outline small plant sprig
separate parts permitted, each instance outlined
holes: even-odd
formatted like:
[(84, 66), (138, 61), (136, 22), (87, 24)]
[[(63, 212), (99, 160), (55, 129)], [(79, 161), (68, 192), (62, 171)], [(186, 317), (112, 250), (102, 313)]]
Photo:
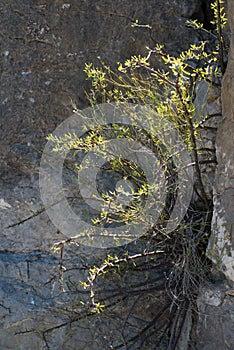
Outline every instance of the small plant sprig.
[(227, 50), (224, 38), (223, 31), (227, 23), (227, 16), (226, 16), (224, 0), (215, 0), (215, 1), (211, 3), (211, 9), (213, 13), (213, 19), (210, 23), (214, 26), (214, 30), (210, 31), (207, 30), (203, 28), (203, 24), (198, 22), (197, 20), (188, 20), (187, 22), (188, 26), (189, 26), (196, 30), (201, 30), (206, 32), (210, 35), (215, 38), (217, 42), (216, 49), (218, 51), (213, 51), (213, 55), (218, 57), (220, 68), (222, 75), (225, 73), (225, 67), (226, 69), (225, 60), (225, 50), (227, 54)]
[(213, 11), (214, 15), (214, 19), (211, 23), (215, 26), (215, 28), (218, 38), (218, 46), (220, 65), (222, 74), (224, 74), (225, 70), (224, 52), (225, 46), (223, 31), (224, 28), (227, 23), (227, 19), (224, 6), (224, 0), (216, 0), (211, 4), (211, 8)]

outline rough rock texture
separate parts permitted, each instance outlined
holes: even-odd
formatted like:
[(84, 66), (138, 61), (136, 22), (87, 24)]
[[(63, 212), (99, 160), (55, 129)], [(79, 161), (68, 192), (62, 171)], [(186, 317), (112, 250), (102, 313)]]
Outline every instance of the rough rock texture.
[[(206, 14), (203, 9), (201, 0), (165, 1), (154, 0), (148, 1), (128, 1), (119, 0), (114, 2), (110, 0), (100, 1), (82, 0), (78, 1), (6, 0), (0, 6), (1, 63), (0, 118), (0, 202), (1, 224), (0, 271), (0, 349), (44, 349), (46, 343), (39, 334), (23, 332), (34, 328), (41, 330), (64, 321), (54, 310), (63, 304), (66, 294), (62, 293), (54, 276), (58, 276), (59, 257), (53, 255), (50, 248), (55, 240), (62, 238), (44, 213), (13, 227), (7, 228), (22, 218), (27, 218), (42, 207), (38, 187), (38, 174), (40, 155), (45, 143), (45, 135), (51, 132), (63, 120), (71, 115), (74, 103), (79, 109), (87, 106), (84, 90), (89, 88), (83, 70), (86, 61), (98, 64), (97, 56), (111, 64), (123, 60), (132, 54), (146, 52), (145, 46), (153, 43), (146, 29), (138, 29), (130, 26), (137, 18), (140, 24), (149, 24), (153, 26), (152, 36), (157, 42), (164, 43), (171, 53), (187, 47), (189, 42), (198, 40), (197, 33), (185, 26), (186, 18), (197, 17), (205, 21)], [(108, 341), (113, 337), (106, 322), (89, 325), (82, 320), (82, 329), (66, 327), (59, 330), (49, 337), (49, 345), (51, 349), (82, 349), (85, 341), (87, 350), (103, 348), (103, 343), (109, 349)], [(102, 253), (97, 251), (77, 249), (79, 256), (78, 265), (85, 255), (94, 256)], [(104, 332), (110, 337), (105, 340), (100, 327), (107, 327)]]
[(219, 124), (216, 140), (217, 164), (214, 185), (214, 212), (212, 226), (212, 235), (210, 241), (208, 252), (209, 257), (217, 264), (217, 266), (224, 274), (223, 276), (215, 271), (216, 280), (214, 284), (207, 285), (202, 288), (197, 304), (199, 313), (197, 324), (196, 349), (201, 350), (211, 350), (215, 347), (218, 350), (226, 350), (233, 349), (234, 339), (234, 283), (234, 231), (233, 227), (234, 209), (234, 157), (233, 142), (234, 120), (234, 35), (234, 2), (231, 0), (228, 3), (228, 8), (229, 22), (231, 30), (231, 45), (229, 55), (228, 64), (222, 86), (222, 119)]
[[(167, 49), (174, 51), (187, 47), (190, 41), (197, 42), (197, 33), (185, 26), (186, 19), (197, 13), (203, 14), (200, 0), (166, 1), (135, 1), (133, 7), (131, 1), (71, 1), (66, 3), (60, 0), (47, 2), (33, 0), (27, 1), (16, 0), (4, 2), (0, 8), (1, 14), (0, 31), (2, 39), (1, 48), (1, 65), (2, 75), (1, 79), (0, 130), (1, 167), (0, 180), (2, 217), (1, 221), (3, 228), (30, 214), (30, 210), (37, 210), (40, 206), (40, 197), (38, 191), (38, 169), (41, 152), (45, 143), (45, 135), (53, 131), (58, 124), (72, 114), (74, 103), (79, 109), (87, 106), (84, 91), (88, 86), (83, 70), (86, 61), (98, 64), (97, 55), (109, 63), (121, 61), (135, 53), (146, 52), (145, 46), (153, 43), (146, 29), (139, 29), (131, 27), (132, 21), (139, 19), (140, 24), (151, 24), (153, 28), (152, 36), (157, 41), (165, 44)], [(47, 246), (49, 237), (53, 236), (54, 229), (49, 228), (45, 219), (37, 218), (36, 221), (25, 223), (22, 227), (9, 230), (2, 229), (2, 249), (39, 249)]]
[(234, 281), (234, 158), (233, 141), (234, 119), (234, 74), (233, 76), (234, 68), (234, 5), (233, 1), (229, 1), (228, 13), (231, 32), (231, 42), (227, 69), (223, 80), (222, 89), (222, 119), (219, 125), (216, 141), (216, 149), (218, 165), (216, 169), (214, 192), (214, 211), (212, 227), (212, 238), (209, 250), (209, 254), (213, 260), (222, 265), (221, 268), (227, 277), (233, 281)]
[(216, 150), (215, 145), (217, 132), (217, 128), (220, 122), (222, 116), (221, 95), (221, 87), (215, 86), (210, 86), (210, 84), (204, 81), (202, 81), (197, 84), (197, 88), (196, 97), (194, 102), (196, 106), (196, 114), (200, 119), (202, 115), (204, 118), (204, 120), (201, 124), (200, 131), (199, 148), (207, 151), (201, 153), (199, 156), (201, 164), (200, 166), (202, 177), (203, 182), (207, 197), (212, 201), (214, 189), (216, 162), (215, 152)]
[(228, 350), (233, 348), (234, 338), (233, 334), (234, 320), (234, 291), (230, 287), (225, 280), (220, 279), (214, 283), (205, 286), (201, 289), (201, 293), (197, 303), (199, 313), (197, 317), (197, 334), (195, 338), (195, 349), (200, 350), (210, 350), (214, 349), (214, 345), (217, 350)]
[[(63, 120), (71, 115), (74, 103), (79, 109), (87, 106), (84, 91), (88, 86), (83, 70), (85, 62), (91, 61), (98, 65), (97, 55), (111, 64), (123, 60), (133, 54), (147, 51), (144, 46), (153, 44), (146, 29), (132, 28), (131, 23), (138, 19), (140, 24), (150, 24), (153, 28), (152, 36), (157, 42), (164, 43), (167, 49), (173, 52), (187, 47), (190, 42), (197, 42), (199, 34), (184, 26), (186, 19), (192, 17), (207, 22), (207, 13), (203, 11), (206, 1), (196, 0), (163, 1), (159, 0), (116, 1), (106, 0), (99, 1), (83, 0), (62, 1), (22, 0), (6, 0), (0, 6), (1, 65), (0, 116), (0, 211), (1, 218), (0, 229), (1, 240), (0, 253), (0, 349), (45, 349), (45, 342), (40, 334), (23, 332), (33, 328), (44, 329), (64, 321), (55, 310), (66, 301), (66, 294), (62, 293), (54, 276), (58, 276), (59, 258), (52, 253), (50, 249), (54, 241), (61, 238), (44, 213), (13, 227), (7, 227), (18, 222), (19, 218), (26, 218), (33, 215), (32, 211), (40, 210), (41, 203), (38, 187), (38, 170), (41, 151), (45, 143), (45, 135), (52, 131)], [(214, 229), (223, 217), (220, 210), (226, 210), (225, 225), (230, 222), (231, 185), (222, 180), (227, 178), (224, 167), (232, 153), (231, 115), (226, 99), (231, 102), (231, 74), (233, 70), (231, 58), (224, 86), (223, 102), (224, 106), (224, 119), (219, 129), (218, 148), (217, 192), (221, 191), (224, 195), (221, 203), (216, 199), (217, 220), (214, 218)], [(108, 342), (115, 335), (111, 333), (107, 322), (102, 324), (98, 321), (90, 326), (89, 321), (82, 321), (80, 328), (64, 327), (49, 337), (50, 349), (81, 350), (86, 341), (86, 350), (99, 349), (110, 346)], [(220, 338), (225, 333), (225, 338), (230, 345), (229, 333), (231, 329), (232, 295), (225, 295), (228, 287), (220, 287), (223, 303), (208, 305), (202, 296), (200, 305), (201, 311), (210, 315), (209, 321), (227, 318), (226, 328), (218, 335), (219, 350), (225, 349)], [(198, 331), (198, 349), (208, 349), (216, 342), (215, 334), (204, 329), (205, 319), (201, 319)], [(98, 251), (87, 250), (79, 248), (77, 264), (86, 255), (92, 256), (103, 254)], [(144, 317), (149, 317), (153, 302), (146, 304)], [(103, 338), (102, 326), (109, 335), (108, 340)], [(208, 337), (207, 346), (203, 342)], [(234, 14), (233, 7), (230, 13)]]
[(173, 51), (186, 47), (189, 41), (197, 41), (197, 35), (190, 29), (185, 27), (185, 21), (200, 9), (200, 0), (190, 1), (135, 1), (133, 7), (131, 1), (72, 1), (65, 3), (61, 0), (46, 2), (33, 0), (29, 1), (14, 0), (4, 2), (0, 9), (1, 13), (1, 69), (3, 73), (1, 80), (1, 157), (2, 161), (1, 172), (2, 181), (6, 181), (19, 182), (21, 175), (30, 177), (37, 158), (38, 148), (42, 149), (41, 140), (50, 132), (64, 119), (72, 113), (72, 104), (76, 104), (78, 108), (83, 108), (87, 103), (84, 92), (88, 85), (83, 71), (85, 62), (93, 62), (97, 64), (97, 56), (109, 63), (123, 60), (136, 52), (146, 52), (145, 46), (152, 42), (146, 29), (138, 29), (130, 26), (138, 18), (140, 24), (150, 24), (154, 28), (152, 34), (155, 40), (165, 44), (167, 48)]

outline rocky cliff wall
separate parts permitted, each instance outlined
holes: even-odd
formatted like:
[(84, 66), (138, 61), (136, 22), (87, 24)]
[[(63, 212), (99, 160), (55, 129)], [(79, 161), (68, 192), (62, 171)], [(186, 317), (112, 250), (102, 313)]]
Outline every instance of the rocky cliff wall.
[(233, 133), (234, 129), (234, 4), (233, 0), (228, 0), (228, 14), (231, 33), (230, 48), (227, 68), (222, 85), (222, 118), (218, 126), (216, 141), (217, 164), (214, 185), (214, 211), (212, 223), (212, 233), (208, 250), (208, 254), (222, 272), (223, 276), (216, 272), (216, 278), (214, 283), (202, 288), (200, 297), (198, 301), (198, 308), (200, 314), (198, 318), (198, 333), (196, 339), (197, 348), (202, 349), (211, 350), (215, 347), (221, 350), (233, 349), (234, 339), (233, 333), (234, 325), (234, 251), (233, 238), (234, 233), (233, 229), (234, 207), (234, 185), (233, 181), (234, 169)]
[[(79, 108), (86, 107), (86, 103), (84, 91), (88, 86), (83, 70), (85, 62), (90, 61), (98, 64), (97, 55), (111, 64), (121, 61), (135, 53), (145, 52), (145, 47), (151, 40), (147, 31), (131, 27), (131, 22), (139, 18), (139, 23), (153, 25), (152, 37), (158, 42), (165, 43), (167, 49), (173, 52), (187, 47), (190, 42), (197, 42), (200, 34), (193, 31), (184, 25), (187, 18), (198, 18), (206, 23), (208, 14), (206, 1), (198, 0), (168, 1), (134, 1), (134, 7), (132, 1), (70, 1), (66, 3), (59, 0), (47, 2), (32, 0), (28, 1), (12, 0), (0, 5), (1, 20), (0, 24), (1, 46), (1, 63), (0, 148), (1, 152), (0, 197), (1, 228), (0, 265), (0, 349), (43, 349), (47, 346), (41, 334), (27, 333), (30, 329), (44, 329), (63, 322), (63, 318), (55, 310), (66, 301), (66, 294), (62, 294), (55, 278), (59, 270), (59, 258), (50, 251), (53, 241), (63, 238), (52, 225), (45, 213), (34, 217), (34, 213), (41, 209), (41, 203), (38, 185), (38, 173), (40, 156), (45, 142), (45, 135), (52, 131), (63, 120), (71, 115), (74, 103)], [(226, 164), (232, 163), (231, 122), (233, 115), (231, 90), (233, 66), (230, 58), (223, 91), (224, 118), (220, 126), (217, 140), (219, 164), (216, 175), (216, 192), (221, 193), (223, 197), (216, 197), (215, 211), (216, 215), (213, 221), (214, 232), (220, 233), (219, 227), (225, 211), (225, 227), (229, 227), (231, 216), (232, 184), (224, 179), (232, 179), (231, 167), (225, 168)], [(209, 349), (215, 341), (221, 350), (224, 343), (230, 344), (232, 309), (232, 296), (224, 294), (231, 288), (223, 282), (221, 287), (212, 286), (202, 294), (200, 304), (202, 314), (209, 312), (210, 321), (224, 319), (225, 330), (218, 325), (219, 333), (208, 332), (204, 325), (205, 320), (200, 319), (197, 335), (199, 349)], [(91, 326), (88, 321), (82, 322), (79, 327), (73, 328), (69, 326), (60, 329), (48, 338), (50, 349), (69, 349), (80, 350), (85, 342), (88, 350), (101, 348), (104, 340), (98, 320)], [(73, 261), (79, 263), (88, 256), (99, 255), (103, 253), (79, 247)], [(214, 305), (207, 304), (204, 295), (215, 294), (218, 289), (218, 295), (226, 296), (227, 303), (223, 304), (223, 298)], [(19, 219), (33, 217), (20, 225), (14, 225)], [(233, 2), (229, 1), (229, 13), (233, 14)], [(150, 314), (150, 306), (145, 307), (146, 319)], [(104, 327), (106, 332), (110, 333), (107, 321)], [(213, 319), (213, 312), (218, 317)]]

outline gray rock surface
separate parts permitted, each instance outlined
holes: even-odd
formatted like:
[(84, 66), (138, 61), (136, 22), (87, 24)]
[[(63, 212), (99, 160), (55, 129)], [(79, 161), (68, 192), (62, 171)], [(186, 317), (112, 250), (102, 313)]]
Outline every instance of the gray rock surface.
[(218, 165), (217, 164), (214, 185), (214, 211), (212, 225), (212, 233), (208, 250), (208, 255), (216, 264), (217, 268), (223, 272), (223, 276), (216, 272), (216, 283), (203, 287), (197, 302), (199, 314), (197, 322), (196, 349), (201, 350), (213, 350), (214, 346), (218, 350), (226, 350), (233, 349), (234, 339), (234, 270), (234, 232), (233, 228), (234, 208), (234, 188), (233, 175), (234, 157), (233, 142), (234, 120), (234, 47), (234, 1), (228, 0), (228, 8), (229, 22), (231, 30), (231, 45), (229, 55), (228, 64), (222, 86), (222, 118), (218, 126), (218, 130), (216, 140), (216, 150)]
[[(117, 1), (105, 0), (95, 2), (90, 0), (71, 1), (5, 0), (0, 6), (1, 63), (0, 116), (0, 235), (1, 239), (0, 252), (0, 349), (20, 350), (45, 349), (46, 345), (41, 333), (26, 333), (33, 328), (41, 330), (63, 322), (63, 317), (56, 312), (56, 308), (64, 304), (64, 299), (55, 276), (59, 274), (59, 257), (50, 250), (54, 242), (65, 237), (58, 234), (45, 213), (40, 214), (22, 224), (11, 227), (21, 219), (32, 216), (42, 208), (38, 186), (38, 173), (40, 157), (45, 143), (45, 136), (52, 131), (62, 121), (71, 115), (74, 103), (78, 108), (85, 108), (87, 104), (84, 91), (90, 87), (83, 72), (85, 62), (93, 62), (98, 65), (98, 56), (109, 64), (121, 61), (133, 54), (146, 52), (145, 46), (153, 44), (146, 29), (138, 29), (130, 26), (137, 18), (140, 24), (149, 24), (153, 27), (152, 36), (158, 43), (164, 43), (167, 49), (173, 52), (186, 48), (190, 42), (197, 42), (199, 34), (185, 27), (186, 19), (196, 16), (203, 19), (207, 16), (202, 6), (207, 1), (197, 0), (162, 1), (158, 0)], [(233, 173), (230, 166), (225, 171), (225, 165), (233, 162), (232, 142), (233, 104), (232, 74), (233, 70), (233, 48), (223, 89), (224, 120), (220, 125), (217, 141), (219, 166), (217, 170), (215, 191), (222, 194), (222, 202), (216, 195), (214, 223), (214, 232), (220, 232), (219, 227), (225, 210), (225, 227), (232, 225), (232, 217), (231, 206), (233, 186), (227, 179), (233, 180)], [(206, 318), (201, 319), (197, 332), (199, 349), (210, 349), (217, 339), (217, 350), (231, 349), (232, 330), (231, 321), (233, 317), (233, 296), (227, 295), (221, 304), (217, 303), (207, 306), (202, 296), (199, 308), (209, 315), (210, 328), (225, 317), (225, 328), (217, 327), (214, 331), (206, 332), (204, 326)], [(101, 349), (104, 341), (107, 349), (111, 346), (104, 338), (98, 318), (95, 325), (83, 320), (77, 327), (67, 326), (49, 336), (50, 349), (81, 350), (86, 341), (86, 349)], [(77, 250), (81, 257), (99, 255), (99, 251)], [(110, 336), (114, 338), (106, 321), (103, 326)], [(222, 299), (229, 287), (220, 287)], [(150, 311), (154, 304), (146, 304), (144, 308)], [(223, 347), (222, 336), (227, 340), (227, 348)], [(229, 13), (234, 14), (233, 3), (229, 0), (231, 8)], [(231, 231), (225, 229), (226, 234), (230, 237)]]
[(218, 262), (227, 278), (234, 282), (234, 158), (233, 141), (234, 119), (234, 106), (233, 104), (234, 98), (234, 21), (233, 17), (234, 11), (234, 6), (233, 1), (229, 1), (228, 13), (231, 32), (231, 42), (227, 69), (223, 80), (222, 89), (222, 119), (219, 125), (216, 140), (216, 150), (218, 165), (216, 169), (214, 192), (214, 211), (212, 229), (212, 235), (208, 253), (214, 261)]

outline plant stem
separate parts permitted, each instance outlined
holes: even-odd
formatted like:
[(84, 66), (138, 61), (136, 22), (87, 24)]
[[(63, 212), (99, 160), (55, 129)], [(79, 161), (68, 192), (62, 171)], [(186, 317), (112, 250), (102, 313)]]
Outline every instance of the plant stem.
[(193, 153), (195, 170), (202, 197), (207, 209), (209, 209), (209, 205), (208, 201), (203, 184), (201, 174), (199, 163), (197, 148), (197, 144), (195, 135), (194, 126), (189, 112), (183, 98), (178, 82), (176, 84), (176, 90), (183, 107), (190, 133), (190, 138), (192, 145), (192, 149)]
[(221, 71), (223, 75), (225, 72), (224, 56), (223, 43), (223, 34), (221, 22), (221, 8), (220, 1), (218, 0), (216, 0), (217, 4), (217, 21), (218, 39), (219, 56)]

